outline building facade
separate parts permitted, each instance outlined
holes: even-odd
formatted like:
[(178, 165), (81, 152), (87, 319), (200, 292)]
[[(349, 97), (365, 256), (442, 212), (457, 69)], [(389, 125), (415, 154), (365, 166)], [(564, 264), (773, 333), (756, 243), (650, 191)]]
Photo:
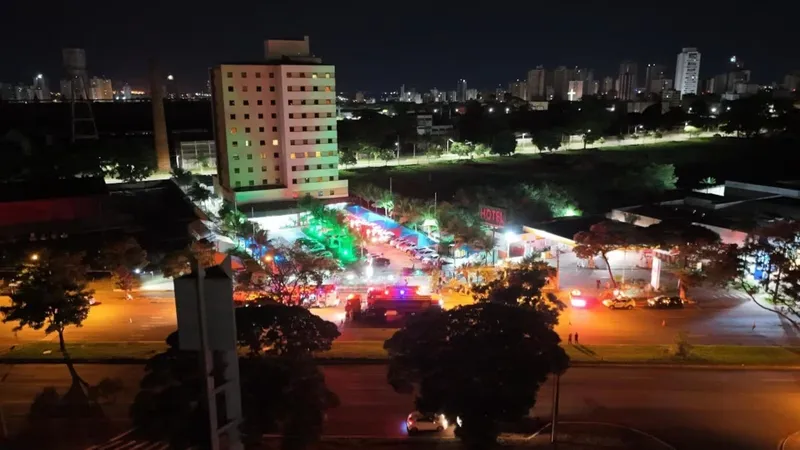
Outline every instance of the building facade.
[(699, 78), (699, 74), (701, 55), (699, 51), (695, 48), (683, 48), (681, 53), (679, 53), (677, 57), (675, 79), (674, 89), (680, 92), (681, 97), (688, 94), (697, 94)]
[(542, 100), (546, 98), (545, 82), (546, 76), (546, 71), (543, 66), (539, 65), (534, 69), (528, 71), (527, 78), (527, 93), (529, 97), (528, 100)]
[(322, 199), (348, 197), (348, 182), (339, 179), (336, 110), (335, 67), (307, 60), (296, 63), (285, 57), (278, 61), (249, 64), (224, 64), (214, 67), (211, 72), (215, 139), (217, 154), (218, 183), (224, 197), (240, 205), (295, 199), (308, 195)]
[(112, 84), (110, 79), (95, 77), (90, 78), (90, 99), (96, 101), (110, 101), (114, 99), (113, 93)]
[[(646, 68), (644, 90), (645, 88), (646, 93), (659, 93), (662, 91), (660, 80), (665, 79), (665, 66), (660, 64), (647, 64)], [(659, 84), (655, 82), (659, 80)]]
[(462, 102), (467, 101), (467, 81), (464, 79), (459, 79), (457, 83), (456, 89), (457, 95), (457, 101)]
[(618, 94), (618, 98), (622, 100), (632, 100), (636, 98), (636, 89), (638, 86), (638, 66), (635, 62), (629, 61), (624, 61), (620, 64)]
[(568, 87), (567, 100), (572, 101), (580, 101), (584, 94), (584, 86), (585, 82), (580, 80), (573, 80), (568, 82)]

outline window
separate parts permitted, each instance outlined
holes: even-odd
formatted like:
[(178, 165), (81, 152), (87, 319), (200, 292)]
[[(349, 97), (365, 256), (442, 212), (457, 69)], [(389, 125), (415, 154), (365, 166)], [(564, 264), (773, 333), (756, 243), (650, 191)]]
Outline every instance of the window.
[(306, 91), (306, 87), (304, 86), (300, 86), (300, 91), (304, 92)]
[(231, 127), (230, 129), (230, 133), (232, 134), (236, 134), (238, 130), (236, 127)]
[(328, 112), (330, 113), (327, 113), (326, 117), (328, 118), (332, 118), (332, 113)]
[(313, 103), (314, 101), (314, 105), (318, 105), (319, 104), (319, 100), (314, 100)]
[(262, 146), (266, 145), (266, 141), (264, 140), (260, 140), (259, 143), (260, 146)]
[(234, 92), (234, 90), (233, 86), (228, 86), (227, 88), (228, 92)]
[(275, 171), (279, 171), (280, 170), (280, 166), (278, 165), (276, 165), (275, 167), (274, 165)]
[(318, 197), (322, 197), (323, 195), (323, 191), (318, 191)]
[(334, 195), (334, 190), (330, 190), (329, 193), (330, 195)]
[(326, 73), (325, 76), (325, 78), (331, 78), (331, 73)]
[(288, 100), (288, 105), (293, 105), (294, 103), (294, 101), (292, 100)]
[(329, 179), (329, 181), (334, 181), (334, 176), (330, 176)]
[(256, 72), (255, 74), (255, 78), (261, 78), (261, 74), (260, 72)]
[(290, 140), (290, 145), (296, 145), (296, 141), (294, 140)]
[(278, 158), (279, 157), (279, 153), (275, 152), (277, 153), (272, 154), (274, 155), (274, 158)]
[(321, 139), (315, 139), (315, 144), (319, 144), (321, 143)]
[(270, 100), (270, 104), (274, 106), (275, 104), (276, 106), (276, 101), (274, 100)]
[(278, 128), (276, 127), (272, 127), (272, 131), (275, 132), (279, 131), (278, 130)]
[(235, 106), (235, 102), (234, 100), (230, 100), (229, 102), (229, 106)]
[(245, 72), (241, 72), (241, 77), (243, 78), (247, 78), (247, 73)]
[(295, 153), (291, 153), (290, 155), (290, 159), (296, 159), (297, 157)]
[(247, 154), (246, 157), (247, 160), (251, 160), (253, 159), (253, 155), (251, 154)]
[(296, 171), (297, 167), (298, 166), (291, 166), (291, 171), (294, 172)]
[(235, 183), (235, 187), (239, 187), (241, 186), (241, 182), (237, 181)]
[(238, 155), (233, 155), (232, 158), (234, 161), (238, 161), (240, 158), (240, 156)]
[(236, 118), (236, 114), (230, 114), (230, 120), (235, 120)]
[(275, 146), (279, 145), (279, 140), (277, 139), (273, 139), (272, 141), (272, 145)]
[(331, 92), (331, 87), (329, 86), (325, 86), (325, 92)]
[(233, 77), (233, 73), (231, 72), (227, 72), (227, 78), (231, 78)]
[(240, 169), (238, 168), (234, 168), (234, 172), (235, 174), (239, 174), (240, 173)]
[(331, 169), (335, 168), (334, 167), (334, 164), (328, 164), (328, 168)]
[(319, 113), (314, 113), (314, 118), (319, 118), (319, 116), (320, 118)]
[(250, 118), (250, 115), (248, 114), (244, 114), (244, 119), (246, 120)]
[(248, 167), (247, 169), (248, 173), (252, 173), (253, 171), (253, 167)]
[(248, 183), (249, 186), (254, 186), (254, 180), (249, 180)]
[(238, 147), (238, 141), (232, 141), (232, 147)]
[(277, 114), (275, 113), (271, 113), (271, 118), (275, 119), (277, 118)]
[(263, 113), (258, 113), (257, 117), (259, 118), (257, 119), (263, 119), (264, 117)]
[(307, 170), (305, 171), (309, 170), (309, 165), (304, 165), (303, 168), (303, 170)]
[(321, 152), (316, 152), (316, 156), (315, 154), (316, 157), (321, 157)]
[(301, 113), (301, 118), (307, 118), (307, 114), (305, 113)]
[(310, 178), (304, 178), (303, 181), (304, 183), (308, 183), (310, 182)]
[(262, 166), (261, 168), (262, 172), (266, 172), (267, 171), (267, 167), (266, 166)]
[(317, 164), (316, 169), (320, 170), (321, 168), (322, 170), (322, 166), (321, 164)]
[(246, 86), (242, 86), (242, 92), (248, 92), (248, 87)]
[(306, 74), (304, 73), (299, 73), (300, 78), (305, 78), (306, 76)]
[(314, 79), (318, 78), (318, 77), (317, 73), (312, 73), (312, 78), (314, 78)]
[(329, 138), (328, 141), (328, 143), (332, 143), (334, 142), (332, 138)]
[(245, 127), (245, 133), (249, 133), (250, 131), (250, 127)]
[(261, 106), (263, 105), (263, 101), (261, 100), (257, 100), (257, 106)]
[(292, 78), (292, 74), (291, 72), (287, 72), (287, 78)]
[(327, 105), (331, 105), (332, 104), (332, 100), (328, 99), (326, 99), (325, 102)]
[(269, 184), (267, 179), (262, 179), (262, 184), (265, 185)]
[(327, 128), (328, 131), (332, 131), (333, 129), (334, 128), (330, 125), (328, 125)]
[(292, 179), (292, 184), (297, 184), (297, 179)]
[[(259, 132), (263, 132), (265, 131), (265, 127), (259, 127), (258, 130)], [(258, 117), (261, 118), (263, 117)]]
[(269, 78), (274, 78), (274, 73), (269, 73)]
[(281, 184), (281, 180), (280, 178), (276, 178), (275, 180), (275, 184)]
[(243, 105), (245, 106), (249, 106), (249, 101), (247, 100), (243, 100)]
[[(317, 86), (313, 86), (312, 90), (315, 92), (317, 92), (319, 87)], [(315, 73), (314, 75), (316, 75)]]
[(246, 147), (250, 147), (252, 143), (253, 142), (249, 140), (245, 140), (244, 143)]
[(315, 130), (313, 131), (320, 131), (320, 127), (319, 126), (315, 126)]
[(267, 154), (265, 153), (260, 153), (260, 157), (261, 159), (265, 159), (267, 156)]
[(275, 88), (274, 86), (270, 86), (269, 89), (270, 92), (275, 92)]
[(295, 130), (295, 127), (289, 127), (289, 131), (292, 132), (296, 131)]
[(256, 86), (256, 92), (262, 92), (262, 86), (258, 85), (260, 86)]

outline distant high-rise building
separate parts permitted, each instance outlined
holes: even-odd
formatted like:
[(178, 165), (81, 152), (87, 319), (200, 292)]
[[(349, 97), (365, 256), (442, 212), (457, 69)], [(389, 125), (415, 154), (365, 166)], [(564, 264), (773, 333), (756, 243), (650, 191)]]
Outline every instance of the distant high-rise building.
[(364, 103), (365, 101), (364, 93), (360, 91), (356, 92), (354, 100), (357, 103)]
[(447, 94), (447, 101), (453, 103), (457, 102), (458, 100), (458, 92), (456, 91), (448, 91)]
[(584, 83), (585, 93), (587, 95), (598, 95), (600, 92), (600, 84), (599, 80), (591, 80)]
[(125, 83), (122, 88), (121, 91), (121, 99), (127, 101), (131, 99), (131, 88), (129, 84)]
[(37, 74), (34, 78), (32, 87), (33, 91), (33, 95), (35, 99), (42, 101), (50, 100), (50, 91), (49, 86), (46, 79), (43, 74)]
[(800, 88), (800, 70), (796, 70), (791, 72), (784, 77), (783, 84), (784, 89), (791, 91), (797, 91), (798, 88)]
[(113, 92), (111, 80), (106, 78), (92, 77), (90, 80), (90, 99), (96, 101), (109, 101), (113, 100)]
[(701, 54), (696, 48), (683, 48), (681, 53), (679, 53), (677, 57), (674, 89), (680, 92), (681, 97), (688, 94), (697, 94), (700, 70)]
[(660, 90), (656, 91), (652, 90), (654, 86), (660, 86), (660, 83), (654, 83), (654, 81), (664, 79), (665, 77), (665, 66), (660, 64), (647, 64), (645, 75), (645, 82), (644, 86), (645, 92), (650, 93), (654, 92), (659, 94)]
[(406, 95), (405, 84), (401, 85), (400, 90), (399, 101), (404, 102), (406, 101)]
[(546, 79), (547, 73), (543, 66), (539, 65), (534, 69), (528, 71), (527, 78), (527, 93), (529, 97), (527, 100), (541, 100), (546, 98)]
[(238, 206), (270, 202), (277, 202), (302, 198), (307, 195), (321, 199), (343, 198), (348, 196), (348, 182), (339, 178), (338, 165), (335, 68), (310, 54), (309, 41), (305, 40), (266, 41), (266, 61), (258, 63), (217, 65), (211, 69), (213, 114), (219, 185), (225, 198)]
[(583, 96), (584, 86), (585, 82), (580, 80), (573, 80), (568, 82), (568, 87), (567, 100), (572, 101), (579, 101)]
[(666, 90), (672, 89), (672, 85), (673, 79), (661, 78), (652, 80), (648, 91), (649, 93), (660, 94)]
[[(478, 100), (478, 90), (473, 88), (471, 89), (466, 89), (464, 93), (464, 101)], [(466, 84), (463, 85), (466, 86)]]
[(629, 61), (624, 61), (620, 64), (618, 94), (618, 98), (622, 100), (633, 100), (636, 96), (636, 89), (638, 86), (638, 66), (635, 62)]
[(603, 79), (602, 88), (602, 92), (603, 94), (607, 94), (610, 92), (615, 90), (615, 81), (613, 77), (609, 76), (608, 76)]
[(512, 96), (525, 100), (529, 100), (528, 93), (528, 88), (527, 81), (517, 80), (509, 84), (508, 90)]
[(456, 86), (457, 97), (457, 101), (463, 102), (468, 100), (467, 97), (467, 81), (464, 79), (459, 79)]
[(564, 66), (560, 66), (554, 70), (552, 84), (554, 93), (554, 97), (564, 100), (568, 98), (569, 83), (574, 77), (575, 69), (570, 69)]

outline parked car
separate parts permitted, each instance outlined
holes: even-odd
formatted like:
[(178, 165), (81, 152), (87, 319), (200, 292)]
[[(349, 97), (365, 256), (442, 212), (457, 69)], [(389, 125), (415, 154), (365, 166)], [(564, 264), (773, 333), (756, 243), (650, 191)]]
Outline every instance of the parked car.
[(632, 298), (625, 296), (619, 296), (609, 299), (603, 300), (602, 304), (610, 309), (623, 309), (630, 310), (635, 307), (635, 302)]
[(447, 420), (443, 414), (425, 414), (415, 411), (408, 415), (406, 423), (407, 430), (409, 434), (414, 434), (425, 431), (433, 431), (440, 432), (447, 428), (449, 424)]
[(647, 300), (647, 305), (649, 308), (660, 309), (679, 309), (684, 307), (683, 301), (680, 297), (674, 296), (657, 296)]

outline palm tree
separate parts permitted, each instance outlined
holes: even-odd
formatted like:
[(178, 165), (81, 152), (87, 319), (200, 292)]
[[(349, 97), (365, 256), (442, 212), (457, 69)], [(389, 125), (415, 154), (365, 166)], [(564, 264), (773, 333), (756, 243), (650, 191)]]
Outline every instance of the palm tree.
[(385, 215), (391, 218), (394, 207), (394, 199), (392, 194), (388, 191), (384, 191), (379, 199), (375, 203), (376, 207), (384, 209)]

